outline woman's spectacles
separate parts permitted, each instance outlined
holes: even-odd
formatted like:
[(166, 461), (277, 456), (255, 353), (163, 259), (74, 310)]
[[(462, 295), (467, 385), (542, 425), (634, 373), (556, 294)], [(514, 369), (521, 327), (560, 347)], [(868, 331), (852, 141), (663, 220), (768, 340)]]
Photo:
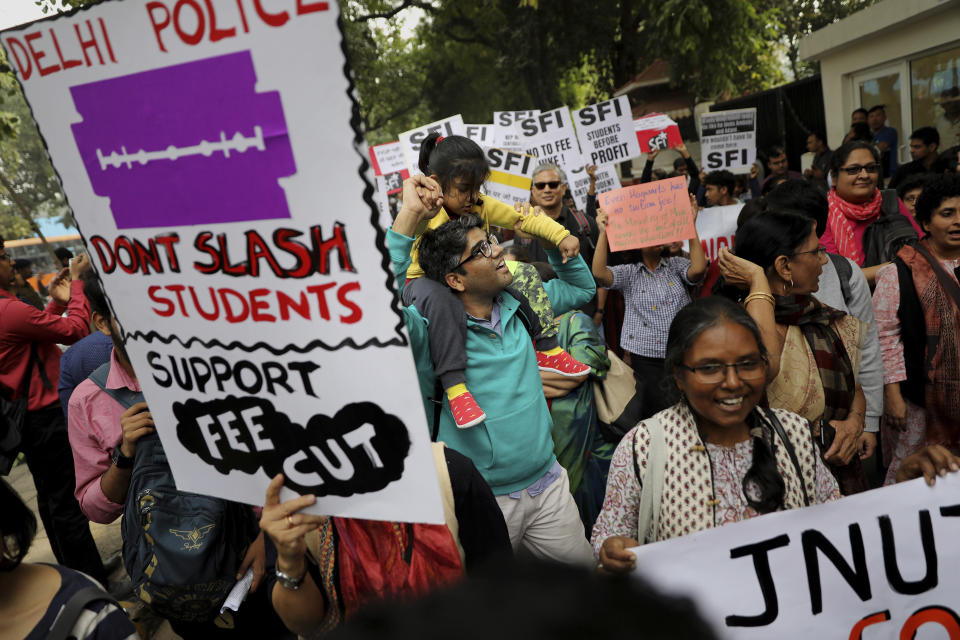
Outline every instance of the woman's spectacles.
[(483, 257), (488, 258), (492, 257), (493, 251), (493, 247), (499, 245), (499, 242), (496, 236), (488, 235), (487, 239), (478, 243), (471, 251), (470, 255), (456, 265), (453, 270), (458, 269), (468, 262), (482, 255)]
[(878, 162), (865, 165), (850, 165), (846, 167), (841, 167), (841, 170), (852, 176), (857, 176), (865, 169), (868, 174), (879, 174), (881, 166)]
[(766, 375), (764, 359), (757, 360), (746, 360), (734, 363), (711, 363), (692, 367), (681, 363), (679, 366), (692, 372), (701, 383), (708, 384), (715, 384), (723, 381), (728, 367), (733, 367), (741, 380), (754, 380), (762, 378)]
[(796, 252), (790, 255), (793, 257), (800, 255), (809, 254), (815, 254), (820, 257), (826, 254), (827, 250), (824, 246), (820, 245), (817, 249), (812, 250)]
[(534, 187), (538, 190), (542, 190), (547, 187), (551, 189), (557, 189), (561, 182), (559, 181), (550, 181), (546, 182), (535, 182)]

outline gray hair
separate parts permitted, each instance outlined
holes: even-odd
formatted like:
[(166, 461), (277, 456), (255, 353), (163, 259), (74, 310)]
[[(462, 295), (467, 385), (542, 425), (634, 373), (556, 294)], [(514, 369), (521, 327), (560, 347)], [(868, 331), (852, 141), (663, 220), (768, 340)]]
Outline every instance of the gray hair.
[(549, 162), (542, 162), (536, 166), (532, 174), (535, 180), (537, 175), (545, 171), (550, 170), (555, 171), (559, 177), (562, 184), (567, 184), (567, 178), (565, 172), (556, 164)]

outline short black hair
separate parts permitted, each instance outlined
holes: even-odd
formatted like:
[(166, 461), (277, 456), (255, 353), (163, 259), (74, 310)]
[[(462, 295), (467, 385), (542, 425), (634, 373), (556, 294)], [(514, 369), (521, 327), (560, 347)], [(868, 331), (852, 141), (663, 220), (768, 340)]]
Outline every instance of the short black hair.
[(830, 163), (830, 172), (835, 179), (840, 169), (846, 162), (850, 154), (854, 151), (860, 149), (870, 150), (875, 162), (880, 162), (880, 155), (879, 151), (872, 141), (858, 140), (852, 140), (842, 145), (833, 152)]
[(790, 179), (779, 184), (766, 195), (767, 210), (782, 213), (796, 213), (807, 217), (817, 222), (817, 236), (821, 236), (825, 230), (828, 213), (828, 203), (826, 195), (818, 188), (806, 180), (802, 179)]
[(916, 202), (915, 215), (916, 221), (920, 224), (930, 221), (933, 213), (947, 199), (960, 197), (960, 175), (954, 174), (945, 174), (934, 177), (926, 184)]
[(32, 261), (28, 259), (24, 258), (16, 258), (13, 263), (13, 270), (20, 271), (27, 268), (32, 267)]
[(810, 131), (808, 135), (812, 135), (816, 138), (822, 142), (826, 144), (827, 140), (826, 135), (824, 131), (820, 129), (815, 129)]
[(733, 195), (736, 184), (736, 178), (733, 173), (727, 170), (715, 170), (706, 174), (703, 181), (704, 186), (711, 185), (715, 186), (719, 189), (725, 187), (729, 196)]
[(885, 105), (883, 104), (879, 104), (871, 107), (868, 111), (868, 115), (871, 113), (878, 111), (885, 111)]
[(37, 521), (35, 515), (5, 479), (0, 478), (0, 571), (11, 571), (19, 565), (27, 554), (34, 538), (37, 528)]
[(678, 169), (686, 165), (686, 162), (684, 158), (680, 157), (681, 158), (675, 158), (673, 162), (673, 165), (674, 169)]
[(766, 201), (765, 197), (761, 196), (746, 201), (738, 216), (737, 223), (737, 231), (748, 221), (754, 217), (764, 214), (767, 209)]
[(928, 174), (915, 174), (906, 178), (897, 185), (896, 190), (899, 198), (902, 200), (908, 192), (918, 189), (923, 189), (932, 177)]
[(813, 221), (808, 217), (794, 213), (781, 213), (773, 212), (768, 209), (764, 214), (752, 218), (737, 230), (735, 237), (735, 254), (761, 267), (765, 271), (772, 267), (779, 256), (791, 256), (804, 242), (809, 236)]
[[(426, 276), (431, 279), (445, 284), (445, 278), (447, 274), (455, 271), (464, 251), (467, 247), (467, 235), (471, 229), (482, 227), (482, 221), (478, 216), (470, 214), (458, 217), (424, 233), (420, 238), (418, 250), (418, 261)], [(460, 268), (457, 273), (466, 273)]]
[(57, 258), (61, 260), (68, 260), (74, 257), (73, 252), (69, 249), (65, 247), (58, 247), (54, 252)]
[(873, 135), (868, 124), (864, 122), (859, 122), (852, 125), (852, 137), (848, 142), (859, 141), (873, 142)]
[[(593, 637), (615, 640), (641, 637), (647, 640), (665, 640), (677, 638), (688, 640), (714, 640), (717, 635), (700, 615), (693, 601), (687, 597), (663, 594), (633, 575), (600, 575), (585, 568), (524, 558), (517, 558), (494, 563), (470, 574), (469, 579), (437, 589), (417, 598), (383, 600), (365, 605), (330, 635), (330, 640), (378, 640), (387, 637), (427, 640), (484, 640), (494, 637), (500, 640), (576, 640)], [(490, 615), (496, 611), (506, 611), (516, 607), (518, 602), (523, 602), (523, 614), (516, 616)]]
[(910, 136), (911, 140), (916, 139), (921, 140), (925, 146), (936, 143), (939, 148), (940, 138), (938, 130), (930, 125), (916, 129)]
[(81, 277), (84, 294), (88, 301), (92, 312), (98, 313), (109, 323), (112, 318), (112, 313), (100, 282), (99, 278), (94, 270), (88, 269)]
[(866, 109), (861, 107), (856, 109), (851, 113), (851, 117), (856, 114), (862, 112), (865, 116), (868, 115), (868, 111)]
[(776, 145), (769, 148), (768, 153), (768, 158), (772, 158), (787, 154), (785, 150), (782, 146)]

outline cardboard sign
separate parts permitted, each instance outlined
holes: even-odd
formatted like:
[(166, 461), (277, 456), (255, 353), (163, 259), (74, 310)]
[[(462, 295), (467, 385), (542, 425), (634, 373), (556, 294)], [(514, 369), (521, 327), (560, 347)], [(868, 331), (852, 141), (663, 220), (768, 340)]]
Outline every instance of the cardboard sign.
[(641, 152), (645, 153), (674, 147), (682, 143), (682, 138), (677, 123), (664, 114), (652, 114), (633, 121), (637, 139)]
[[(568, 189), (572, 195), (577, 206), (581, 211), (585, 211), (587, 195), (589, 188), (589, 177), (584, 166), (579, 169), (568, 173)], [(598, 194), (619, 189), (622, 185), (616, 171), (612, 165), (597, 167), (595, 191)]]
[(611, 251), (628, 250), (686, 240), (694, 237), (695, 227), (685, 180), (682, 176), (619, 189), (599, 194), (598, 199), (600, 206), (608, 214), (607, 237)]
[(496, 129), (492, 146), (523, 153), (525, 149), (522, 138), (516, 125), (522, 120), (540, 115), (540, 110), (508, 111), (493, 111), (493, 124)]
[(466, 124), (464, 135), (475, 142), (483, 148), (487, 148), (493, 146), (497, 129), (494, 125), (486, 124)]
[(632, 123), (632, 117), (628, 99), (625, 95), (610, 100), (585, 107), (573, 112), (577, 136), (585, 163), (599, 165), (625, 161), (642, 154)]
[(465, 126), (461, 114), (453, 116), (400, 133), (399, 139), (407, 165), (407, 169), (414, 174), (421, 173), (418, 167), (419, 160), (420, 146), (423, 141), (430, 133), (438, 132), (444, 137), (452, 135), (465, 135)]
[(216, 22), (197, 14), (200, 3), (116, 0), (2, 33), (0, 40), (16, 70), (96, 270), (102, 278), (179, 489), (260, 505), (270, 478), (281, 471), (287, 479), (283, 500), (305, 492), (319, 496), (312, 513), (387, 520), (443, 522), (442, 509), (415, 369), (392, 289), (368, 173), (357, 104), (353, 98), (336, 3), (287, 3), (283, 13), (245, 12), (235, 3), (216, 3)]
[(567, 171), (581, 167), (585, 164), (581, 156), (579, 145), (568, 108), (564, 106), (520, 121), (518, 127), (526, 153), (535, 157), (540, 162), (552, 162)]
[(748, 172), (756, 158), (756, 108), (702, 113), (700, 117), (701, 127), (701, 165), (706, 172), (724, 169), (734, 172)]
[(491, 169), (491, 173), (483, 188), (484, 193), (507, 204), (512, 205), (517, 202), (529, 202), (532, 177), (536, 159), (531, 156), (497, 148), (490, 148), (485, 151)]
[(734, 238), (737, 228), (737, 219), (743, 207), (742, 203), (732, 205), (709, 207), (703, 209), (699, 214), (696, 221), (696, 227), (704, 252), (708, 259), (712, 261), (717, 259), (720, 250), (723, 246), (732, 251), (734, 247)]
[(952, 473), (929, 488), (922, 479), (867, 492), (822, 505), (769, 514), (667, 541), (635, 548), (637, 572), (662, 591), (692, 597), (702, 615), (722, 638), (741, 640), (760, 639), (843, 638), (873, 640), (892, 638), (945, 639), (959, 637), (960, 550), (956, 543), (960, 528), (960, 474)]
[(405, 171), (407, 168), (402, 148), (399, 142), (393, 142), (370, 146), (369, 151), (372, 167), (376, 176), (382, 176), (398, 172)]

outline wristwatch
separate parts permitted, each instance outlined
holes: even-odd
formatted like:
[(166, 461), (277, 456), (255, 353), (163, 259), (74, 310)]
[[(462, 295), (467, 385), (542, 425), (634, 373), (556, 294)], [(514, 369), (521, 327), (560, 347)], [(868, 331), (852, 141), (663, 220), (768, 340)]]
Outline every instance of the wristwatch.
[(134, 457), (125, 456), (121, 451), (121, 446), (117, 444), (111, 451), (111, 461), (113, 465), (120, 469), (129, 469), (133, 467), (134, 463)]
[(307, 572), (304, 568), (304, 572), (298, 577), (291, 576), (275, 568), (275, 573), (278, 583), (283, 587), (290, 590), (298, 590), (304, 581)]

